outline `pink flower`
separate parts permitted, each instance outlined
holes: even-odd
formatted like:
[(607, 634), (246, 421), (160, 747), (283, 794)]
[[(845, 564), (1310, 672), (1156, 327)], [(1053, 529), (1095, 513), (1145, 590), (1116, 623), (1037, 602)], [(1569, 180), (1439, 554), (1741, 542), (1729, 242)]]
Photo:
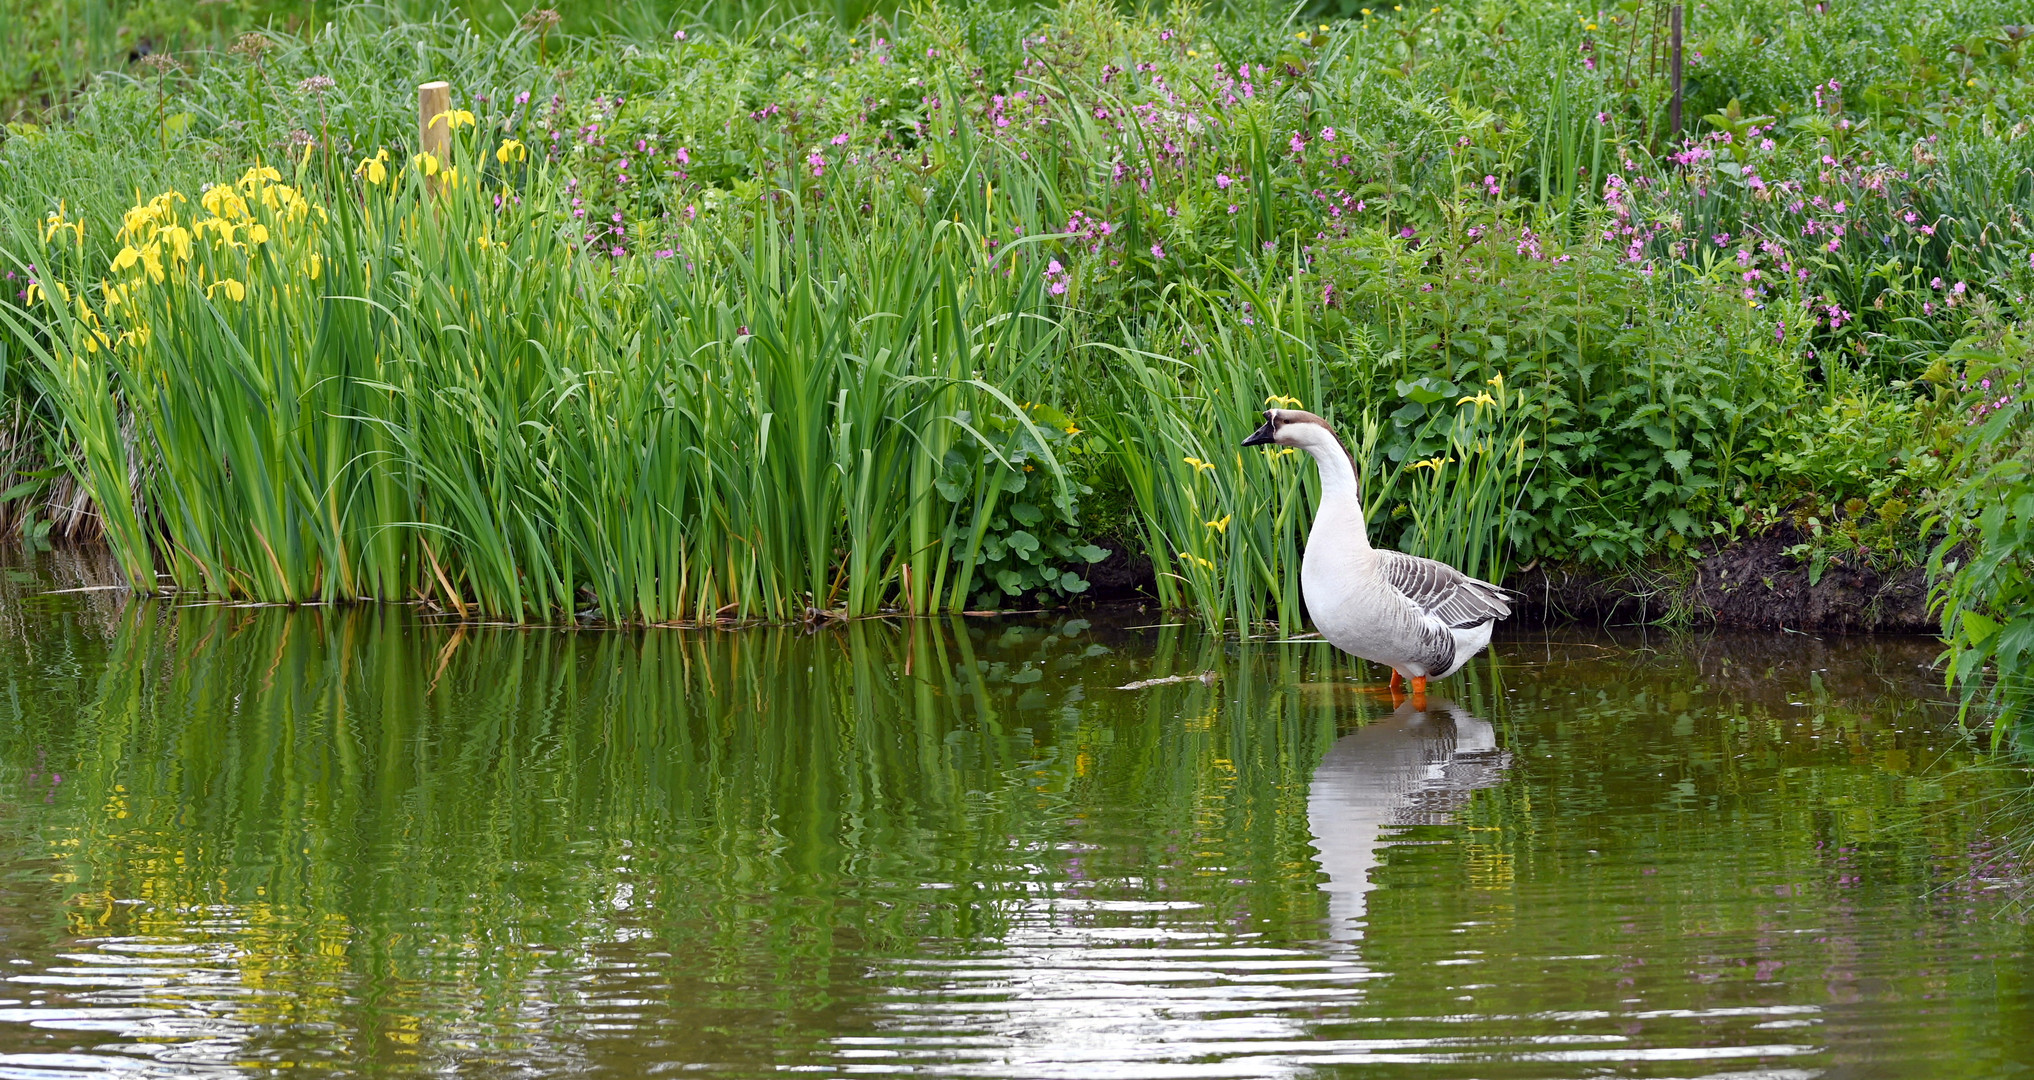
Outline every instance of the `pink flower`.
[(1335, 129), (1331, 127), (1321, 129), (1320, 138), (1324, 141), (1333, 142), (1336, 137), (1336, 133)]
[(818, 177), (822, 176), (825, 170), (826, 162), (822, 154), (816, 150), (808, 155), (807, 161), (813, 176)]
[(1062, 265), (1056, 258), (1049, 261), (1045, 276), (1052, 277), (1060, 275), (1065, 272)]
[(1289, 146), (1292, 153), (1297, 155), (1304, 151), (1306, 143), (1299, 133), (1294, 133), (1289, 142)]
[(1224, 173), (1218, 173), (1215, 179), (1215, 184), (1219, 190), (1226, 190), (1234, 182), (1231, 177)]
[(1150, 249), (1152, 256), (1155, 260), (1165, 260), (1166, 254), (1161, 244), (1154, 243)]
[(1954, 294), (1961, 295), (1965, 293), (1967, 288), (1966, 283), (1959, 281), (1952, 286), (1951, 291)]
[(845, 145), (849, 142), (849, 135), (844, 132), (835, 136), (831, 141), (832, 145), (840, 146)]

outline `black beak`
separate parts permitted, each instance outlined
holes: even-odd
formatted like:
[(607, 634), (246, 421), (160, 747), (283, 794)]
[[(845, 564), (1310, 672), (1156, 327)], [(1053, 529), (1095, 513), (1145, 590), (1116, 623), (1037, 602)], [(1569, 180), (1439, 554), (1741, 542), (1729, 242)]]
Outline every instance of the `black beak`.
[(1266, 445), (1274, 443), (1274, 425), (1272, 421), (1268, 420), (1242, 442), (1242, 446)]

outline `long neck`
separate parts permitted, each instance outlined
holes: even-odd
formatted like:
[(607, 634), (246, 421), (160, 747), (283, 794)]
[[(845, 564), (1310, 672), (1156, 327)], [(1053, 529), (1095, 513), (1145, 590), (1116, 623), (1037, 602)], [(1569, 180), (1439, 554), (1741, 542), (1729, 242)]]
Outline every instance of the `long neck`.
[(1321, 502), (1316, 521), (1316, 530), (1324, 524), (1344, 535), (1343, 542), (1362, 549), (1370, 548), (1358, 485), (1351, 458), (1334, 436), (1324, 432), (1323, 436), (1308, 440), (1304, 447), (1318, 464), (1321, 487)]

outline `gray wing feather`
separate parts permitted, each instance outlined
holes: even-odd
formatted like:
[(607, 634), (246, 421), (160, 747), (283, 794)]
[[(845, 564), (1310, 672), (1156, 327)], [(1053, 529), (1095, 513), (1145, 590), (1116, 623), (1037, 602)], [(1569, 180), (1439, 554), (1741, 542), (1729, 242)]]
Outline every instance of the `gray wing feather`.
[(1509, 598), (1501, 587), (1470, 576), (1441, 562), (1395, 551), (1381, 550), (1377, 552), (1380, 574), (1386, 582), (1422, 611), (1454, 629), (1466, 629), (1508, 617), (1511, 611)]

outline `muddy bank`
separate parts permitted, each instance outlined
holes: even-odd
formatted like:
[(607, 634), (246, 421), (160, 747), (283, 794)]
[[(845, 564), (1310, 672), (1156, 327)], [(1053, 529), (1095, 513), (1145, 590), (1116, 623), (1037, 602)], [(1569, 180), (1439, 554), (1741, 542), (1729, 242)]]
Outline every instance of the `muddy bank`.
[[(1557, 566), (1513, 574), (1505, 584), (1521, 595), (1512, 626), (1590, 625), (1611, 626), (1662, 622), (1767, 631), (1938, 633), (1940, 624), (1927, 609), (1928, 580), (1922, 567), (1883, 574), (1856, 558), (1833, 560), (1811, 586), (1808, 565), (1784, 553), (1802, 539), (1788, 526), (1765, 536), (1718, 549), (1690, 566), (1617, 570)], [(1089, 570), (1092, 592), (1084, 599), (1096, 603), (1151, 602), (1154, 598), (1152, 568), (1148, 559), (1126, 553), (1129, 544), (1103, 544), (1115, 549), (1111, 557)]]
[(1687, 568), (1613, 571), (1555, 567), (1515, 574), (1505, 583), (1523, 596), (1518, 620), (1534, 626), (1575, 622), (1608, 625), (1665, 621), (1742, 629), (1935, 634), (1941, 625), (1928, 611), (1928, 577), (1920, 566), (1882, 574), (1858, 558), (1834, 559), (1812, 585), (1808, 565), (1784, 553), (1801, 539), (1789, 528), (1717, 550)]

